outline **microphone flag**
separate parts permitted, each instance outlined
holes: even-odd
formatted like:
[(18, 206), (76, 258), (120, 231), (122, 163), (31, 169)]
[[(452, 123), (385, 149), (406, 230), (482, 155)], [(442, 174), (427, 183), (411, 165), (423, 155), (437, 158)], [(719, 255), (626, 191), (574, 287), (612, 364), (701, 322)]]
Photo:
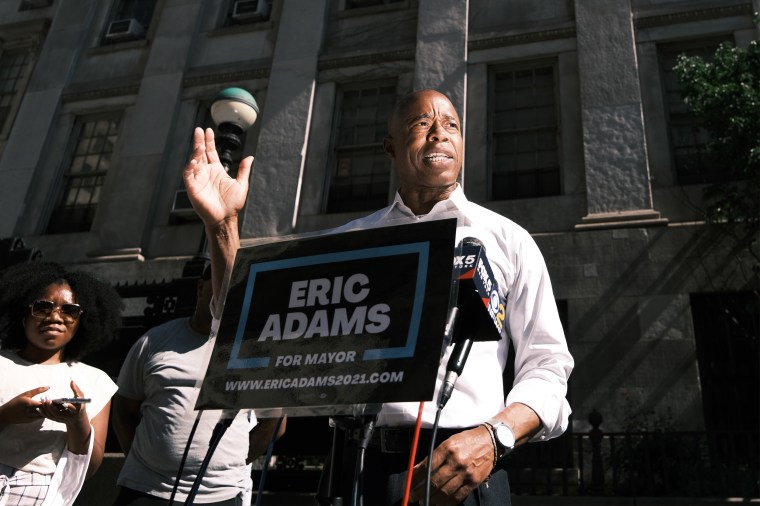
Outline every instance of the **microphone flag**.
[(468, 319), (473, 317), (479, 330), (470, 337), (475, 341), (499, 340), (504, 328), (506, 313), (506, 303), (504, 297), (500, 296), (498, 285), (485, 252), (485, 248), (480, 241), (469, 236), (462, 241), (461, 254), (454, 257), (454, 271), (453, 278), (459, 282), (457, 305), (460, 309), (460, 313), (465, 313)]

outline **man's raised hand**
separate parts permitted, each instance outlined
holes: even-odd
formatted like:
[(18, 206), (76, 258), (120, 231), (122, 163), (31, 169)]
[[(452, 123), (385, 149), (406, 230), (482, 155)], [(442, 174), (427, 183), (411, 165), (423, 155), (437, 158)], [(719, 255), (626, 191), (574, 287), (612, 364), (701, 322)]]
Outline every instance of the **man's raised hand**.
[(215, 145), (213, 130), (209, 128), (204, 131), (200, 128), (195, 128), (193, 135), (193, 150), (192, 155), (183, 172), (184, 181), (191, 204), (206, 226), (213, 226), (234, 217), (241, 211), (245, 203), (249, 187), (248, 180), (253, 160), (251, 156), (246, 157), (241, 161), (235, 178), (231, 178), (220, 161)]

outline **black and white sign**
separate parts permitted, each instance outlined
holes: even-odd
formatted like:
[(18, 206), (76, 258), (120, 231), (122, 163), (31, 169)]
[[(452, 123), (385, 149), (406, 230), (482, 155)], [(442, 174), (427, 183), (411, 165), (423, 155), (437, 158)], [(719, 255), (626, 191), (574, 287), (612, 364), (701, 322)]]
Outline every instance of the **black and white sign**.
[(282, 241), (238, 250), (216, 342), (198, 400), (196, 409), (237, 408), (301, 408), (315, 407), (326, 408), (329, 414), (343, 414), (357, 404), (431, 400), (441, 353), (452, 279), (452, 260), (454, 252), (456, 220), (450, 219)]

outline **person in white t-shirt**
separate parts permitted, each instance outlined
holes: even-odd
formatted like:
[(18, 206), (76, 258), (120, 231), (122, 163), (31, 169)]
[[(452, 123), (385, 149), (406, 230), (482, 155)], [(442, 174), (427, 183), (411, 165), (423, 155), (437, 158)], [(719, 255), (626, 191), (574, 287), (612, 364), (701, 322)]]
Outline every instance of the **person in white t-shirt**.
[(59, 265), (47, 262), (29, 262), (9, 267), (0, 274), (0, 369), (2, 376), (0, 383), (0, 503), (7, 505), (65, 505), (72, 504), (87, 477), (92, 476), (101, 464), (105, 446), (111, 399), (117, 387), (107, 373), (78, 361), (84, 356), (102, 347), (116, 337), (120, 328), (122, 303), (118, 293), (109, 285), (84, 272), (69, 272)]
[[(208, 450), (208, 443), (222, 413), (218, 410), (195, 412), (194, 407), (199, 391), (197, 384), (204, 374), (211, 342), (212, 315), (209, 307), (212, 297), (211, 269), (207, 266), (197, 283), (197, 296), (195, 309), (192, 317), (175, 319), (149, 330), (135, 342), (122, 365), (118, 380), (119, 389), (114, 398), (113, 427), (126, 458), (117, 481), (121, 488), (115, 504), (167, 504), (171, 497), (178, 503), (185, 503)], [(214, 450), (194, 499), (194, 503), (233, 506), (244, 505), (249, 499), (252, 486), (250, 461), (265, 451), (278, 424), (276, 419), (257, 420), (252, 410), (240, 410)], [(284, 420), (279, 426), (279, 436), (286, 430)], [(185, 457), (185, 448), (190, 440), (191, 445)], [(176, 484), (180, 466), (183, 472)]]

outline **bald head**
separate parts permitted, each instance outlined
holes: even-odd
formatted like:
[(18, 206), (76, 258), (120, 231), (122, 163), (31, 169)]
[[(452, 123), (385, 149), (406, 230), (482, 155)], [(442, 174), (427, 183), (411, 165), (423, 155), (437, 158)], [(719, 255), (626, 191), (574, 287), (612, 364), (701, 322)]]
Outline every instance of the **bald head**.
[(389, 119), (388, 134), (384, 141), (384, 149), (392, 161), (400, 182), (399, 193), (406, 204), (418, 214), (427, 213), (437, 201), (446, 199), (455, 188), (462, 161), (463, 142), (459, 117), (450, 100), (443, 94), (437, 91), (426, 89), (407, 94), (398, 101)]
[[(391, 131), (395, 120), (403, 115), (405, 109), (412, 103), (416, 102), (423, 96), (437, 96), (449, 102), (453, 110), (454, 107), (449, 98), (444, 94), (433, 89), (423, 89), (410, 92), (401, 97), (396, 103), (388, 119), (388, 130)], [(458, 115), (456, 120), (459, 120)]]

